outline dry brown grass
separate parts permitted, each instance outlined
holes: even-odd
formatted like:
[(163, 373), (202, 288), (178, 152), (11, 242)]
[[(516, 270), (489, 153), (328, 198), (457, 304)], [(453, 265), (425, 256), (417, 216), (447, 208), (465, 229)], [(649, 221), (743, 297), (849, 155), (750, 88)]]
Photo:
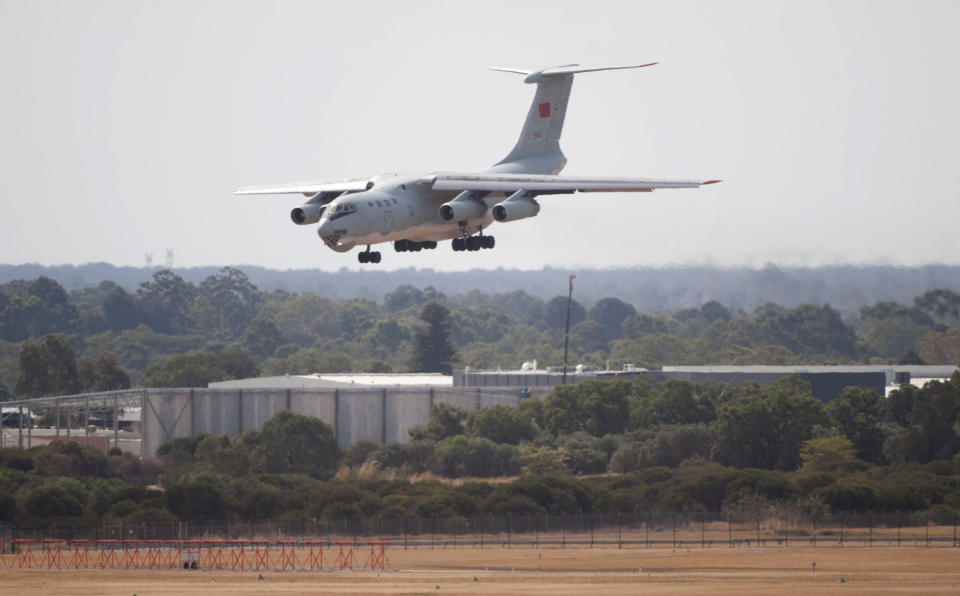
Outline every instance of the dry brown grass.
[(59, 571), (0, 569), (0, 593), (58, 595), (135, 594), (139, 596), (165, 594), (215, 595), (220, 594), (437, 594), (442, 593), (552, 595), (560, 594), (663, 593), (677, 594), (806, 593), (957, 593), (960, 589), (960, 549), (948, 548), (693, 548), (680, 550), (662, 549), (504, 549), (388, 550), (388, 566), (398, 571), (374, 572), (369, 571), (306, 573), (203, 571)]

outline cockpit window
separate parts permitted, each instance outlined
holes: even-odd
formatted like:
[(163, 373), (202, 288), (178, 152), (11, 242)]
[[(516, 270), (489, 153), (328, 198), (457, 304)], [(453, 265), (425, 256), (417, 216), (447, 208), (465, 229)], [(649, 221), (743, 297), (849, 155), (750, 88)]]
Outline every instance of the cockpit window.
[(343, 203), (335, 206), (329, 213), (329, 219), (334, 220), (351, 214), (357, 211), (356, 205), (349, 203)]

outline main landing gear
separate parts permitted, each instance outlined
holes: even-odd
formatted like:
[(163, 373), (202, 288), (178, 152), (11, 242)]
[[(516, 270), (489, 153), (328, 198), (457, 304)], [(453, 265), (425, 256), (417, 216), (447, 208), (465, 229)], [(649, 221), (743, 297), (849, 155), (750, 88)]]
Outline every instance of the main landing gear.
[(464, 238), (456, 238), (452, 240), (452, 247), (454, 251), (477, 251), (481, 249), (493, 249), (495, 245), (495, 238), (492, 236), (486, 236), (481, 235), (477, 236), (471, 236)]
[(381, 252), (371, 252), (369, 244), (365, 251), (358, 253), (358, 259), (361, 264), (371, 263), (376, 264), (381, 262)]
[(434, 249), (438, 246), (436, 241), (427, 241), (419, 242), (408, 240), (398, 240), (394, 242), (394, 247), (396, 252), (418, 252), (425, 249)]

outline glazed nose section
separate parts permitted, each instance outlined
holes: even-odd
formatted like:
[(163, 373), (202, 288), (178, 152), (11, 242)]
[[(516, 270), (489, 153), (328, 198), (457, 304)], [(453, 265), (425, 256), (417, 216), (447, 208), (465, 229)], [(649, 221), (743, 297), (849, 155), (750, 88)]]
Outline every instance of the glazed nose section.
[(318, 235), (322, 238), (329, 235), (333, 233), (336, 223), (329, 219), (321, 219), (320, 223), (317, 229)]

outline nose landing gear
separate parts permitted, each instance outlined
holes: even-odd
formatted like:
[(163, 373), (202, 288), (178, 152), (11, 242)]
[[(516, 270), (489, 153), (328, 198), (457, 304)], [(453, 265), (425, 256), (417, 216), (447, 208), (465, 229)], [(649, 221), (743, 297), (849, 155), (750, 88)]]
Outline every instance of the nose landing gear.
[(365, 251), (358, 253), (358, 259), (361, 264), (371, 263), (376, 264), (381, 262), (381, 252), (371, 252), (369, 244)]

